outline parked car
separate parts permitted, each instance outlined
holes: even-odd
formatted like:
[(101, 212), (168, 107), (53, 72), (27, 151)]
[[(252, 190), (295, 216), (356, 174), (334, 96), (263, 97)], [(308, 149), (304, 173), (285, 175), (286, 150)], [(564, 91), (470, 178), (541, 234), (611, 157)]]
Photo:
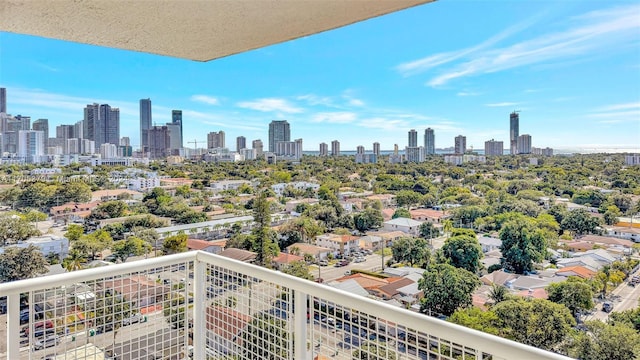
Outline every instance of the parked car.
[(122, 320), (122, 325), (125, 326), (135, 323), (141, 322), (143, 318), (143, 315), (140, 313), (135, 313), (130, 316)]
[[(52, 329), (54, 328), (54, 324), (51, 320), (47, 320), (45, 321), (41, 321), (34, 324), (33, 328), (36, 333), (40, 330), (40, 331), (44, 329)], [(28, 336), (30, 331), (30, 326), (26, 326), (22, 328), (22, 332), (24, 336)], [(39, 334), (34, 336), (39, 337)]]
[(60, 342), (60, 338), (59, 336), (54, 334), (55, 335), (48, 335), (36, 341), (35, 342), (33, 346), (34, 351), (35, 350), (42, 350), (42, 349), (58, 345)]
[(359, 263), (364, 262), (366, 261), (364, 257), (360, 256), (361, 257), (357, 257), (354, 261), (355, 263)]
[(321, 260), (320, 262), (319, 260), (319, 265), (322, 266), (328, 266), (328, 261), (326, 260)]
[(613, 309), (613, 305), (611, 303), (607, 302), (605, 302), (602, 307), (602, 309), (603, 311), (608, 313), (612, 311)]

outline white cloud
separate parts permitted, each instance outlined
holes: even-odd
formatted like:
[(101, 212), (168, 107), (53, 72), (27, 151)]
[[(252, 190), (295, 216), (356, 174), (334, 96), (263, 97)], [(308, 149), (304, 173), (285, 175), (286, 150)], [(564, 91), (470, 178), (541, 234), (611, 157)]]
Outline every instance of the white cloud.
[(458, 96), (478, 96), (482, 94), (478, 92), (466, 91), (461, 91), (456, 94)]
[(521, 103), (513, 102), (499, 102), (497, 103), (493, 103), (485, 104), (485, 106), (492, 107), (507, 107), (519, 105)]
[(321, 96), (320, 96), (313, 94), (307, 94), (305, 95), (301, 95), (296, 97), (296, 100), (300, 100), (305, 101), (311, 106), (323, 105), (329, 107), (334, 107), (333, 101), (331, 97)]
[(358, 116), (352, 112), (321, 112), (323, 113), (318, 113), (314, 115), (311, 119), (312, 122), (318, 123), (322, 122), (340, 124), (346, 124), (354, 122)]
[(396, 119), (391, 119), (378, 117), (362, 119), (357, 125), (362, 127), (369, 128), (379, 129), (391, 131), (395, 131), (400, 129), (407, 128), (409, 125), (407, 121)]
[(603, 106), (588, 114), (587, 117), (597, 119), (596, 123), (605, 124), (634, 123), (640, 123), (640, 102), (635, 102), (631, 103), (613, 104), (611, 105)]
[(193, 95), (191, 98), (192, 101), (204, 103), (210, 105), (220, 105), (220, 102), (218, 98), (206, 95)]
[(640, 5), (633, 5), (591, 12), (566, 21), (569, 26), (565, 31), (544, 34), (524, 41), (500, 48), (494, 47), (498, 42), (533, 23), (532, 21), (505, 31), (475, 46), (455, 51), (436, 54), (416, 61), (399, 65), (396, 69), (406, 76), (414, 74), (451, 63), (455, 63), (427, 81), (426, 85), (434, 87), (443, 85), (454, 79), (481, 74), (496, 72), (529, 65), (548, 63), (554, 61), (580, 58), (584, 59), (586, 54), (595, 53), (599, 55), (607, 51), (612, 52), (629, 44), (637, 43), (637, 35), (640, 28), (638, 17)]
[(360, 100), (361, 99), (356, 99), (354, 98), (349, 100), (349, 105), (360, 107), (365, 105), (364, 101)]
[(640, 109), (640, 102), (636, 102), (634, 103), (615, 104), (611, 105), (605, 106), (599, 109), (601, 111), (613, 111), (617, 110), (636, 109)]
[(265, 112), (279, 112), (291, 114), (292, 113), (301, 113), (305, 111), (302, 108), (294, 106), (288, 101), (284, 99), (278, 98), (264, 98), (251, 101), (239, 102), (235, 105), (241, 108), (251, 109), (253, 110)]

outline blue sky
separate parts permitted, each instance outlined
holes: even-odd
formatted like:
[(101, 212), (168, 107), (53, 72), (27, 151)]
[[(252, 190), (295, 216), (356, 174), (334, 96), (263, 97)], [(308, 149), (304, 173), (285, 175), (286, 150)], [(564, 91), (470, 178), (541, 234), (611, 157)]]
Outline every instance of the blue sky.
[(236, 136), (245, 136), (248, 141), (261, 138), (267, 146), (268, 123), (274, 119), (287, 119), (291, 124), (291, 138), (304, 138), (304, 150), (317, 150), (320, 142), (340, 141), (342, 149), (352, 149), (361, 144), (369, 151), (376, 140), (385, 149), (407, 146), (407, 131), (416, 128), (421, 138), (427, 126), (435, 129), (437, 147), (451, 147), (455, 136), (462, 133), (473, 148), (483, 148), (484, 141), (493, 138), (508, 143), (509, 112), (520, 109), (520, 133), (533, 135), (533, 146), (563, 149), (640, 151), (640, 5), (631, 1), (453, 1), (442, 0), (343, 28), (205, 63), (0, 32), (0, 86), (8, 88), (8, 113), (49, 119), (52, 134), (56, 125), (74, 123), (82, 119), (84, 105), (97, 101), (121, 108), (121, 136), (130, 136), (134, 145), (139, 143), (138, 99), (152, 98), (154, 123), (162, 124), (170, 120), (171, 109), (183, 109), (185, 141), (205, 141), (207, 132), (225, 130), (227, 146), (234, 151)]

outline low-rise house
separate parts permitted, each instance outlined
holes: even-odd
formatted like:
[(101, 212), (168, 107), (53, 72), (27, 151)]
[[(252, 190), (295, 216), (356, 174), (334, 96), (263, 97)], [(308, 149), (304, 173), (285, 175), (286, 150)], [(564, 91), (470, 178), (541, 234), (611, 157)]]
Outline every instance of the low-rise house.
[(389, 231), (401, 231), (407, 234), (414, 236), (418, 236), (419, 232), (419, 226), (423, 223), (412, 219), (404, 218), (397, 218), (383, 222), (383, 229)]
[(282, 196), (283, 192), (287, 187), (291, 187), (296, 190), (304, 190), (309, 189), (315, 192), (319, 189), (320, 185), (316, 183), (301, 181), (296, 182), (286, 183), (280, 183), (272, 185), (271, 188), (278, 196)]
[(244, 185), (251, 186), (252, 188), (252, 183), (247, 180), (221, 180), (223, 181), (210, 182), (209, 189), (215, 193), (228, 190), (237, 190)]
[(411, 218), (418, 221), (425, 221), (429, 222), (433, 224), (441, 224), (445, 220), (451, 218), (451, 214), (445, 211), (440, 210), (428, 209), (413, 209), (415, 210), (410, 210)]
[(614, 247), (618, 247), (631, 248), (634, 244), (634, 242), (630, 240), (612, 237), (610, 236), (605, 236), (593, 235), (585, 235), (579, 238), (579, 241), (586, 242), (601, 246), (608, 248)]
[(93, 201), (95, 202), (84, 203), (70, 202), (59, 206), (55, 206), (50, 209), (50, 215), (56, 219), (65, 219), (69, 221), (79, 221), (84, 220), (84, 218), (90, 215), (91, 211), (102, 203), (99, 201)]
[(226, 257), (240, 261), (248, 263), (254, 263), (257, 257), (257, 254), (253, 252), (241, 249), (233, 248), (228, 248), (218, 254), (218, 255)]
[(594, 249), (595, 244), (587, 242), (579, 241), (575, 241), (571, 242), (558, 242), (563, 245), (563, 247), (572, 252), (583, 252)]
[(124, 198), (130, 198), (134, 200), (142, 200), (144, 194), (138, 191), (127, 189), (112, 189), (108, 190), (101, 190), (93, 191), (91, 197), (91, 202), (101, 202), (117, 200)]
[(326, 234), (316, 236), (316, 245), (321, 247), (330, 248), (335, 255), (340, 254), (348, 255), (354, 252), (359, 250), (359, 237), (348, 235)]
[(396, 196), (392, 194), (375, 194), (373, 195), (367, 196), (366, 199), (372, 201), (379, 201), (382, 203), (383, 207), (390, 207), (394, 205), (395, 205), (395, 200)]
[[(618, 238), (630, 240), (636, 243), (640, 243), (640, 228), (630, 227), (611, 227), (606, 230), (608, 235)], [(640, 219), (635, 220), (640, 222)]]
[(580, 256), (579, 257), (567, 258), (562, 258), (557, 260), (557, 265), (560, 270), (565, 267), (578, 266), (582, 266), (592, 271), (596, 271), (600, 270), (603, 266), (602, 264), (590, 257)]
[(568, 266), (557, 270), (555, 273), (556, 276), (561, 276), (565, 277), (576, 276), (588, 280), (594, 277), (597, 272), (583, 266)]
[(558, 282), (565, 281), (565, 277), (559, 277), (543, 278), (536, 276), (520, 276), (515, 279), (509, 281), (505, 284), (508, 288), (516, 290), (528, 290), (532, 289), (545, 288), (552, 283)]
[(385, 246), (391, 246), (395, 240), (407, 236), (407, 234), (401, 231), (370, 231), (372, 232), (367, 232), (366, 235), (380, 237), (385, 242)]
[(516, 279), (517, 275), (510, 273), (505, 272), (501, 269), (485, 275), (480, 278), (481, 282), (486, 285), (490, 285), (494, 284), (499, 285), (506, 285), (507, 283)]
[(226, 240), (216, 241), (209, 241), (197, 239), (187, 239), (187, 249), (190, 251), (200, 250), (214, 254), (219, 254), (223, 251), (226, 244)]
[(315, 198), (304, 198), (306, 199), (291, 200), (286, 202), (285, 207), (286, 212), (290, 213), (294, 211), (295, 211), (297, 206), (303, 204), (310, 205), (314, 205), (319, 203), (319, 200)]
[(242, 335), (248, 325), (251, 321), (251, 316), (227, 307), (219, 306), (209, 306), (206, 310), (206, 326), (207, 330), (206, 334), (207, 348), (211, 351), (213, 356), (240, 356), (242, 353)]
[(273, 267), (278, 270), (282, 270), (293, 263), (299, 261), (304, 261), (304, 257), (302, 256), (286, 253), (281, 251), (276, 257), (272, 258)]
[(295, 253), (303, 256), (307, 254), (311, 255), (316, 261), (326, 260), (329, 254), (332, 253), (332, 250), (328, 248), (317, 246), (312, 244), (302, 243), (294, 243), (286, 248), (288, 253)]
[(377, 297), (385, 300), (389, 300), (393, 298), (397, 298), (401, 296), (399, 289), (410, 285), (415, 283), (415, 281), (411, 279), (407, 278), (400, 278), (396, 281), (390, 282), (391, 283), (372, 289), (370, 292)]
[(367, 235), (359, 238), (359, 247), (362, 249), (376, 251), (374, 250), (379, 250), (382, 248), (383, 244), (383, 239), (379, 236)]
[(604, 249), (595, 249), (589, 250), (581, 254), (577, 254), (573, 257), (579, 256), (580, 257), (589, 257), (601, 264), (602, 266), (609, 265), (618, 259), (617, 258)]
[(36, 246), (45, 258), (46, 257), (56, 255), (60, 259), (65, 258), (69, 252), (69, 241), (66, 237), (62, 237), (53, 235), (41, 235), (43, 236), (32, 237), (26, 240), (0, 248), (0, 254), (4, 253), (4, 249), (10, 247), (26, 248), (30, 245)]
[(365, 297), (369, 297), (369, 292), (365, 289), (356, 281), (351, 279), (344, 281), (333, 281), (326, 284), (337, 289), (341, 290), (357, 295)]
[(111, 280), (104, 280), (103, 285), (105, 290), (110, 289), (125, 297), (125, 298), (133, 303), (138, 307), (147, 307), (156, 304), (161, 304), (165, 297), (167, 295), (171, 292), (171, 288), (161, 285), (143, 275), (120, 278), (116, 278)]
[(534, 289), (528, 289), (522, 290), (516, 293), (517, 296), (520, 296), (529, 299), (548, 299), (548, 295), (547, 291), (543, 288), (536, 288)]
[(491, 251), (498, 250), (502, 244), (502, 240), (497, 238), (490, 237), (484, 236), (480, 236), (479, 235), (478, 240), (482, 248), (483, 253), (487, 253)]

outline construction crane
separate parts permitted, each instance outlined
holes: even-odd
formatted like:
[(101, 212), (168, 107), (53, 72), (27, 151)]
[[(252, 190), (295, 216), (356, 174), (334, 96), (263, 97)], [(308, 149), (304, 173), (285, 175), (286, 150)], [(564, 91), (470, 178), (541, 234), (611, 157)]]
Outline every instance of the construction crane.
[(196, 150), (198, 149), (198, 145), (197, 147), (198, 142), (202, 143), (205, 141), (197, 141), (195, 138), (193, 141), (187, 142), (190, 144), (194, 144)]

